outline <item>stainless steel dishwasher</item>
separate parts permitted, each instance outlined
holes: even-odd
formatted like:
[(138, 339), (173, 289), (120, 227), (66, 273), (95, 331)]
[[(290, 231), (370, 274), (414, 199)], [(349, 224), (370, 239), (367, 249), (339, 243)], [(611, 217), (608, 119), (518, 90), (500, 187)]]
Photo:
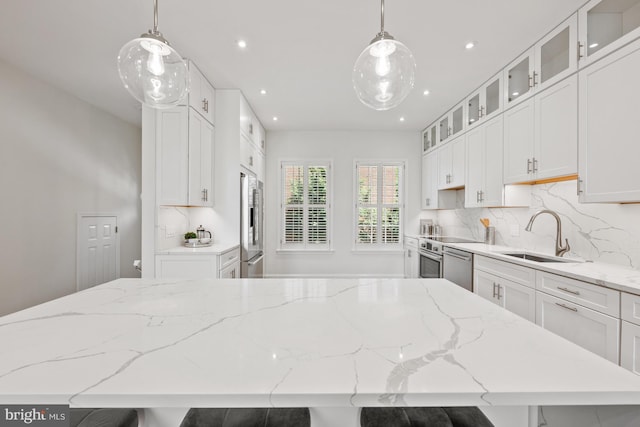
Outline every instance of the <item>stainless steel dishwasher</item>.
[(470, 291), (473, 291), (473, 257), (471, 253), (448, 247), (445, 246), (443, 253), (443, 277), (448, 280)]

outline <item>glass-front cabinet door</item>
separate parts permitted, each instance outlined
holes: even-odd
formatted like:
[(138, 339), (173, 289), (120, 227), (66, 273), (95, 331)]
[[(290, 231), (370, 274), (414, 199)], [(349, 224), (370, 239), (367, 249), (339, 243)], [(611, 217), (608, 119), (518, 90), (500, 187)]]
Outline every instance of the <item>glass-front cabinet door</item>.
[(530, 49), (510, 64), (505, 70), (504, 78), (505, 84), (504, 104), (505, 108), (518, 103), (529, 97), (533, 91), (534, 83), (534, 49)]
[(467, 114), (467, 125), (469, 128), (488, 118), (502, 110), (502, 73), (500, 73), (488, 81), (479, 89), (467, 98), (465, 105)]
[(430, 147), (431, 146), (431, 142), (429, 139), (430, 135), (429, 128), (428, 128), (423, 131), (422, 136), (422, 151), (423, 153), (427, 151)]
[(536, 44), (535, 49), (536, 66), (533, 76), (533, 84), (536, 91), (540, 90), (561, 80), (577, 70), (577, 14), (575, 14), (562, 23)]
[(447, 140), (451, 134), (451, 129), (450, 124), (449, 115), (445, 116), (439, 120), (439, 133), (440, 137), (439, 142), (443, 142)]
[(592, 0), (578, 11), (579, 37), (579, 46), (580, 66), (586, 65), (610, 53), (640, 36), (640, 0)]
[(464, 103), (457, 105), (453, 110), (451, 114), (451, 123), (452, 135), (455, 135), (464, 130)]

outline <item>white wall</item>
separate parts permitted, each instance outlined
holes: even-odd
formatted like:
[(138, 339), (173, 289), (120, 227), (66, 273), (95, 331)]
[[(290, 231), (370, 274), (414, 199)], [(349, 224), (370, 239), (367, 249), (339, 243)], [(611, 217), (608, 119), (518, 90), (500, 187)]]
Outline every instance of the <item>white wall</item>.
[[(354, 159), (389, 159), (406, 160), (407, 167), (405, 179), (406, 208), (405, 213), (405, 232), (418, 233), (418, 218), (420, 211), (420, 180), (421, 156), (420, 135), (416, 132), (327, 131), (274, 131), (267, 134), (265, 206), (265, 273), (266, 277), (281, 276), (322, 277), (360, 275), (383, 276), (403, 276), (403, 252), (382, 254), (353, 253), (353, 214), (354, 202), (353, 175)], [(291, 254), (277, 253), (280, 203), (278, 197), (280, 161), (288, 159), (333, 159), (333, 244), (334, 252), (306, 254), (302, 253)]]
[[(640, 204), (579, 204), (576, 192), (576, 180), (532, 186), (531, 208), (481, 208), (446, 210), (438, 211), (438, 220), (442, 226), (445, 234), (482, 240), (484, 236), (480, 218), (487, 217), (496, 228), (496, 244), (554, 254), (556, 229), (556, 222), (550, 215), (544, 214), (535, 219), (531, 233), (524, 230), (531, 216), (540, 209), (551, 209), (561, 216), (563, 239), (568, 238), (571, 248), (571, 255), (590, 260), (614, 264), (640, 269)], [(464, 191), (458, 191), (458, 205), (462, 208), (464, 201)]]
[(77, 212), (110, 212), (119, 214), (121, 277), (137, 277), (131, 263), (140, 257), (140, 129), (92, 106), (65, 92), (26, 74), (0, 60), (0, 228), (0, 315), (8, 313), (74, 292), (76, 288), (76, 244)]

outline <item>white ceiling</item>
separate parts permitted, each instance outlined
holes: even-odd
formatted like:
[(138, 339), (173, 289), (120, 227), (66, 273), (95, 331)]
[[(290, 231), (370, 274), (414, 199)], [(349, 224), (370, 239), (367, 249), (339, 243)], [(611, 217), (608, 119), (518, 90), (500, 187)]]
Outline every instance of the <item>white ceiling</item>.
[[(360, 52), (379, 30), (379, 0), (160, 0), (159, 29), (182, 55), (193, 59), (216, 88), (240, 88), (267, 129), (420, 130), (461, 99), (583, 4), (585, 0), (386, 0), (385, 29), (412, 50), (418, 66), (415, 89), (398, 108), (384, 112), (370, 110), (358, 101), (351, 86), (351, 68)], [(140, 124), (140, 108), (120, 84), (115, 61), (120, 46), (152, 27), (152, 0), (3, 0), (0, 10), (0, 58), (132, 123)], [(470, 40), (478, 41), (478, 47), (468, 52), (463, 46)], [(241, 37), (249, 46), (242, 52), (235, 43)], [(265, 97), (258, 92), (263, 88), (269, 92)], [(429, 96), (422, 95), (425, 89), (432, 91)]]

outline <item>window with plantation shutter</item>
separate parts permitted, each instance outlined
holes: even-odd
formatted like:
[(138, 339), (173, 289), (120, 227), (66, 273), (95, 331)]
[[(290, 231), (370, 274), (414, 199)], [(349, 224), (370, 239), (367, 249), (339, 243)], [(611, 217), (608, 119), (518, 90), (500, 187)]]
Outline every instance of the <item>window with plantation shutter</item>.
[(280, 248), (294, 250), (329, 250), (331, 241), (330, 236), (330, 174), (331, 166), (329, 161), (282, 161), (281, 166), (281, 217)]
[(355, 170), (355, 192), (356, 196), (355, 213), (355, 243), (356, 249), (393, 249), (402, 247), (402, 229), (404, 202), (403, 186), (405, 169), (404, 162), (378, 162), (356, 161)]

